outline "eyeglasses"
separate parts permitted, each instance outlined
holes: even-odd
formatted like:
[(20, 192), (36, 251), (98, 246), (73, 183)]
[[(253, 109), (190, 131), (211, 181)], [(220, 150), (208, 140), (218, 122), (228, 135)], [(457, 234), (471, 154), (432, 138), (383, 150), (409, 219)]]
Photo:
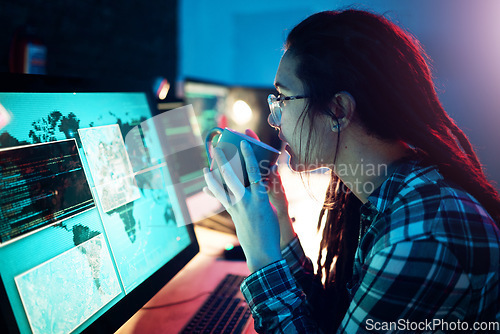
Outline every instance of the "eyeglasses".
[(268, 102), (271, 114), (270, 121), (271, 121), (270, 126), (277, 128), (281, 126), (281, 122), (282, 110), (284, 105), (284, 101), (295, 100), (301, 99), (308, 98), (307, 96), (298, 95), (294, 96), (282, 96), (281, 94), (277, 97), (273, 94), (268, 95)]

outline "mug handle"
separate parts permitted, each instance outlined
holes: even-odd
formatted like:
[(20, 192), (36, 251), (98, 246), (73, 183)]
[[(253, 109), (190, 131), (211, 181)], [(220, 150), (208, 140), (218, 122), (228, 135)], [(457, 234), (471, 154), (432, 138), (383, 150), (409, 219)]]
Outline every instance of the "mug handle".
[(217, 134), (221, 134), (223, 131), (223, 129), (219, 127), (215, 127), (210, 130), (209, 131), (206, 137), (205, 142), (207, 156), (209, 164), (210, 169), (212, 165), (212, 158), (210, 154), (210, 147), (212, 143), (213, 139)]

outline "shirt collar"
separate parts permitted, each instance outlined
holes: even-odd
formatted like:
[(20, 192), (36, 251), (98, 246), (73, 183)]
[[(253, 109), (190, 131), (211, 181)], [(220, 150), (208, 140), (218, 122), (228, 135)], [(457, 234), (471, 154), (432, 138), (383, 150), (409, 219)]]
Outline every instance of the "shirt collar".
[(393, 172), (382, 184), (369, 195), (368, 201), (361, 206), (360, 213), (366, 215), (373, 215), (379, 212), (384, 212), (387, 207), (395, 200), (395, 198), (400, 191), (406, 178), (419, 162), (420, 161), (406, 157), (396, 161), (389, 166), (388, 170)]

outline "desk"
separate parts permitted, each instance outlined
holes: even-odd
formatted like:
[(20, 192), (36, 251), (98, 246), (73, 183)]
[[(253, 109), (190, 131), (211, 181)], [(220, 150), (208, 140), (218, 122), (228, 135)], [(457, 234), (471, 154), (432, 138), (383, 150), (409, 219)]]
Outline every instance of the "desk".
[[(147, 307), (161, 305), (189, 299), (204, 292), (212, 291), (227, 273), (242, 275), (248, 275), (249, 271), (244, 261), (232, 261), (222, 260), (221, 255), (225, 246), (230, 243), (237, 243), (237, 238), (233, 235), (212, 230), (199, 226), (195, 226), (195, 231), (200, 247), (200, 252), (163, 288), (144, 306)], [(200, 297), (185, 303), (154, 309), (141, 309), (118, 330), (116, 334), (141, 333), (153, 334), (158, 333), (178, 333), (208, 297), (208, 293)], [(245, 334), (255, 333), (252, 326)]]

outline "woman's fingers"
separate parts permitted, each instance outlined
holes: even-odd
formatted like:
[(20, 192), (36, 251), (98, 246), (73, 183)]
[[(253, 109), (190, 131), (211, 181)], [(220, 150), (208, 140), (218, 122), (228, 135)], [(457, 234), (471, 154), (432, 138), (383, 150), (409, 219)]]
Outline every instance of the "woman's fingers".
[(208, 187), (203, 187), (203, 192), (212, 197), (216, 198), (216, 196), (212, 193)]
[[(214, 151), (214, 157), (216, 161), (222, 176), (224, 182), (228, 187), (230, 191), (234, 196), (234, 203), (240, 200), (243, 196), (245, 192), (245, 188), (237, 176), (232, 167), (230, 162), (227, 159), (224, 153), (221, 149), (216, 147)], [(239, 160), (239, 156), (237, 153), (232, 159), (235, 163), (242, 164)]]
[(252, 138), (257, 140), (260, 141), (260, 140), (257, 134), (251, 129), (246, 129), (245, 132), (246, 135), (252, 137)]
[[(207, 181), (208, 189), (227, 208), (226, 204), (235, 204), (241, 200), (245, 194), (246, 189), (237, 175), (234, 169), (242, 166), (237, 153), (229, 162), (222, 149), (216, 147), (213, 152), (213, 157), (218, 167), (212, 172), (216, 173), (217, 168), (222, 178), (221, 183), (216, 181), (213, 175), (209, 175), (205, 171), (205, 177)], [(240, 144), (241, 152), (245, 161), (246, 170), (250, 184), (250, 190), (255, 194), (267, 194), (262, 178), (258, 162), (250, 145), (247, 141), (243, 140)], [(246, 132), (250, 133), (251, 129)], [(252, 130), (253, 135), (256, 137)]]
[[(222, 185), (218, 182), (217, 181), (214, 176), (214, 172), (209, 170), (208, 168), (204, 168), (203, 171), (205, 180), (207, 184), (207, 191), (209, 191), (211, 195), (218, 199), (225, 208), (227, 209), (229, 206), (228, 196)], [(203, 191), (204, 190), (206, 192), (204, 187)]]
[(270, 170), (270, 172), (267, 184), (269, 198), (274, 207), (276, 208), (279, 213), (288, 211), (288, 202), (282, 185), (281, 178), (278, 172), (278, 165), (273, 165)]
[(247, 141), (243, 140), (240, 144), (240, 147), (242, 151), (243, 156), (245, 160), (246, 168), (250, 185), (251, 190), (261, 190), (266, 191), (262, 182), (262, 177), (258, 163), (254, 153), (250, 145)]

